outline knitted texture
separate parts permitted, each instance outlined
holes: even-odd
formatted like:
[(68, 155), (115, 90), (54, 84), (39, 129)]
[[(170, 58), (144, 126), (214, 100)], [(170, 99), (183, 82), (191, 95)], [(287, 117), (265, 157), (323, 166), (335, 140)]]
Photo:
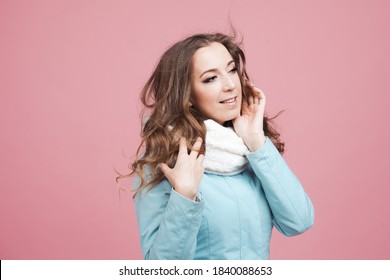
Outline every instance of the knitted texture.
[(206, 144), (205, 142), (206, 150), (203, 164), (205, 168), (205, 172), (221, 175), (233, 175), (238, 174), (245, 170), (248, 166), (248, 161), (245, 155), (250, 152), (244, 143), (244, 142), (235, 132), (232, 127), (225, 127), (210, 119), (205, 121), (204, 122), (207, 130), (206, 137)]

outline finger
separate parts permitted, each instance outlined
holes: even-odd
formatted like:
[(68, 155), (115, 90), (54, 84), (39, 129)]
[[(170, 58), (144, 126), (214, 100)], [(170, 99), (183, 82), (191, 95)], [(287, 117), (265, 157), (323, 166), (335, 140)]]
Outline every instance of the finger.
[(256, 98), (262, 99), (266, 97), (265, 96), (262, 90), (256, 87), (255, 87), (253, 91), (254, 94)]
[(191, 151), (190, 156), (191, 156), (195, 158), (198, 156), (199, 151), (201, 147), (202, 142), (202, 138), (200, 137), (198, 137), (193, 146)]
[(203, 155), (205, 154), (200, 154), (197, 159), (197, 161), (201, 164), (203, 164), (205, 156)]
[(266, 97), (265, 95), (260, 89), (259, 93), (260, 99), (260, 103), (264, 103), (265, 105)]
[(169, 177), (171, 170), (171, 169), (168, 165), (164, 163), (160, 163), (159, 166), (160, 169), (167, 178)]
[(256, 96), (260, 98), (263, 98), (261, 97), (265, 95), (264, 94), (262, 90), (256, 87), (255, 86), (254, 91)]
[(258, 106), (260, 103), (261, 98), (259, 97), (255, 97), (255, 106)]
[(199, 170), (203, 174), (205, 170), (205, 168), (203, 164), (205, 156), (203, 155), (205, 154), (200, 154), (197, 159), (197, 162)]
[(242, 115), (244, 115), (248, 113), (248, 105), (244, 104), (242, 104), (241, 111)]
[(255, 106), (259, 105), (260, 101), (260, 96), (258, 92), (254, 91), (253, 90), (254, 96), (253, 95), (254, 100), (254, 104)]
[(259, 106), (261, 111), (264, 113), (266, 103), (266, 99), (265, 94), (261, 91), (260, 90), (260, 94), (261, 96), (259, 102)]
[(254, 86), (252, 89), (252, 94), (256, 97), (260, 97), (260, 92), (262, 91), (258, 88)]
[(180, 154), (184, 155), (188, 155), (187, 148), (186, 139), (185, 137), (181, 137), (180, 139), (179, 146), (179, 156)]
[(254, 86), (254, 85), (249, 79), (245, 79), (246, 85), (251, 88), (255, 87)]
[(254, 99), (253, 95), (250, 95), (248, 98), (248, 103), (249, 107), (254, 104)]

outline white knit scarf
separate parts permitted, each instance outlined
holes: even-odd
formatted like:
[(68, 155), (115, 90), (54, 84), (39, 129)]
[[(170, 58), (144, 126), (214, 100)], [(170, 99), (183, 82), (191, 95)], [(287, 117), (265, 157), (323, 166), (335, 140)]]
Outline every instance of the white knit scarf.
[(238, 174), (245, 170), (248, 165), (248, 161), (245, 155), (249, 151), (244, 142), (235, 132), (232, 127), (225, 127), (210, 119), (205, 121), (204, 122), (207, 130), (205, 143), (206, 149), (205, 157), (203, 164), (205, 168), (205, 172), (221, 175), (233, 175)]

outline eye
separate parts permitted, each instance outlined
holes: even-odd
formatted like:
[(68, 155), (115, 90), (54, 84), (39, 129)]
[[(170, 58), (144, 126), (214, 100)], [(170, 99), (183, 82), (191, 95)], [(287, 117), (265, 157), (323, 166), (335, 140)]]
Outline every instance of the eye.
[(232, 68), (229, 72), (232, 73), (236, 73), (237, 71), (237, 67)]
[(203, 83), (207, 83), (211, 82), (217, 78), (217, 76), (214, 76), (210, 77), (204, 80)]

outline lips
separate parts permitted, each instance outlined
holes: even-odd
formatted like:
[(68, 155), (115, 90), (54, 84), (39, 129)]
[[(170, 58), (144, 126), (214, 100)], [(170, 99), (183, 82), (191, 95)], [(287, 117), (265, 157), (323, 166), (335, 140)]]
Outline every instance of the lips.
[(226, 99), (224, 100), (219, 102), (219, 103), (226, 104), (232, 103), (236, 101), (237, 97), (232, 97), (228, 99)]

